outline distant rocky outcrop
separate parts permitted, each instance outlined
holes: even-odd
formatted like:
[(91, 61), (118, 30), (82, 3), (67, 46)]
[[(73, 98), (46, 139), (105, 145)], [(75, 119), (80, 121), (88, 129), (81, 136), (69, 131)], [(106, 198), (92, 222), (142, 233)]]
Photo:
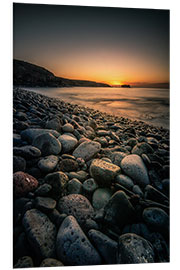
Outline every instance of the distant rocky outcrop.
[(132, 87), (128, 84), (123, 84), (125, 85), (121, 85), (121, 87), (125, 88), (129, 88)]
[(16, 86), (27, 86), (34, 87), (38, 86), (45, 87), (43, 86), (56, 87), (69, 87), (73, 86), (100, 87), (109, 87), (111, 86), (107, 84), (84, 80), (73, 80), (60, 77), (56, 77), (53, 73), (42, 67), (23, 61), (14, 59), (13, 62), (13, 84)]

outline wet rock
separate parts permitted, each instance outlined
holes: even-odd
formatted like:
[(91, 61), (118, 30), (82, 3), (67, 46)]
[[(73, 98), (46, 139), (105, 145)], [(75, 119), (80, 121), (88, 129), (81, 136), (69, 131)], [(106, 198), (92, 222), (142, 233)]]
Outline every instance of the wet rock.
[(63, 222), (59, 229), (56, 242), (56, 247), (57, 255), (60, 261), (61, 261), (66, 265), (76, 266), (77, 265), (97, 265), (101, 264), (101, 260), (100, 256), (96, 250), (91, 244), (86, 236), (83, 232), (76, 220), (73, 216), (68, 216)]
[(38, 185), (38, 181), (32, 176), (26, 173), (20, 171), (13, 174), (13, 187), (14, 195), (18, 197), (22, 197), (27, 194), (27, 193), (36, 189)]
[(68, 194), (82, 194), (82, 184), (78, 179), (74, 178), (72, 180), (68, 181), (67, 186), (67, 188), (66, 188), (68, 192)]
[(68, 132), (72, 133), (74, 130), (74, 126), (69, 123), (65, 124), (63, 127), (62, 125), (62, 130), (65, 132), (70, 133)]
[(64, 134), (60, 136), (59, 135), (58, 139), (60, 142), (62, 146), (62, 149), (63, 153), (68, 153), (72, 151), (77, 146), (78, 142), (78, 140), (76, 138), (66, 134)]
[(60, 163), (60, 169), (61, 171), (66, 172), (77, 171), (79, 166), (78, 167), (78, 162), (76, 160), (70, 159), (63, 159)]
[(36, 209), (31, 209), (26, 212), (23, 219), (23, 225), (29, 242), (32, 248), (37, 255), (37, 256), (41, 258), (45, 258), (54, 257), (55, 255), (55, 248), (56, 232), (56, 228), (55, 226), (49, 219), (45, 214)]
[(122, 191), (117, 191), (117, 192), (113, 194), (113, 195), (109, 200), (105, 207), (105, 212), (104, 221), (108, 224), (110, 225), (113, 224), (120, 227), (120, 228), (124, 226), (126, 224), (132, 223), (133, 219), (134, 221), (135, 213), (134, 208), (128, 199), (127, 195)]
[(51, 267), (64, 266), (63, 263), (56, 259), (51, 258), (47, 258), (45, 259), (41, 262), (40, 267)]
[(82, 143), (74, 150), (73, 155), (77, 158), (81, 158), (85, 160), (86, 161), (90, 160), (92, 158), (98, 153), (99, 153), (99, 152), (101, 148), (101, 144), (97, 142), (93, 141), (86, 141)]
[(169, 217), (165, 211), (160, 208), (156, 207), (148, 207), (150, 208), (145, 208), (142, 215), (143, 219), (149, 228), (151, 228), (156, 231), (162, 232), (166, 232), (165, 233), (169, 231)]
[(27, 256), (26, 256), (19, 258), (18, 262), (14, 265), (14, 268), (30, 268), (34, 267), (33, 261), (31, 257)]
[(115, 181), (117, 183), (125, 187), (126, 188), (131, 190), (134, 185), (134, 184), (131, 178), (123, 174), (120, 174), (116, 176)]
[(138, 184), (143, 187), (149, 184), (149, 179), (147, 169), (142, 160), (140, 156), (133, 154), (131, 154), (122, 159), (121, 164), (121, 166), (122, 170)]
[(99, 188), (93, 193), (92, 200), (92, 204), (94, 208), (94, 209), (98, 210), (102, 208), (107, 204), (113, 193), (111, 189), (107, 188)]
[(58, 163), (58, 157), (53, 155), (48, 155), (50, 156), (47, 156), (39, 160), (41, 161), (38, 162), (38, 166), (42, 172), (47, 173), (52, 172), (56, 167)]
[(118, 250), (118, 263), (123, 264), (127, 264), (146, 263), (153, 263), (154, 261), (154, 252), (152, 246), (148, 241), (141, 237), (135, 234), (127, 233), (128, 234), (124, 234), (119, 237)]
[(35, 202), (35, 207), (41, 211), (45, 213), (48, 213), (52, 211), (56, 206), (56, 201), (51, 198), (47, 197), (36, 197)]
[(17, 156), (13, 156), (13, 171), (14, 173), (20, 171), (24, 172), (26, 169), (26, 162), (24, 158)]
[(25, 146), (19, 147), (14, 147), (13, 150), (13, 154), (19, 156), (26, 158), (24, 159), (29, 159), (39, 157), (41, 156), (41, 151), (37, 148), (33, 146), (29, 145)]
[(35, 191), (35, 195), (40, 196), (47, 196), (52, 188), (52, 186), (50, 185), (45, 183), (45, 184), (42, 185), (38, 187)]
[(50, 129), (55, 130), (59, 132), (61, 131), (61, 122), (57, 117), (55, 118), (54, 118), (50, 120), (47, 121), (45, 127), (45, 129)]
[(40, 149), (41, 150), (42, 156), (54, 155), (58, 155), (61, 151), (61, 144), (53, 135), (49, 133), (45, 133), (35, 137), (35, 139), (33, 139), (32, 145)]
[(51, 134), (55, 137), (56, 137), (56, 138), (60, 136), (60, 135), (57, 131), (48, 129), (31, 128), (30, 128), (27, 129), (21, 132), (21, 138), (31, 144), (34, 139), (39, 135), (50, 133)]
[(136, 154), (140, 156), (140, 155), (145, 154), (150, 154), (148, 153), (152, 154), (154, 151), (152, 147), (147, 143), (145, 142), (141, 142), (143, 143), (139, 143), (135, 146), (134, 147), (132, 150), (132, 154)]
[(59, 199), (65, 188), (67, 184), (68, 180), (68, 178), (66, 174), (62, 172), (53, 172), (55, 173), (51, 173), (47, 175), (46, 174), (45, 181), (46, 183), (52, 186), (52, 188), (49, 194), (49, 196), (50, 196), (56, 200)]
[(106, 187), (110, 187), (114, 179), (119, 172), (120, 174), (120, 167), (118, 166), (102, 160), (100, 159), (96, 159), (92, 161), (90, 168), (90, 175), (95, 179), (99, 186)]
[(93, 217), (94, 213), (93, 207), (92, 206), (88, 199), (82, 195), (78, 194), (71, 194), (61, 198), (58, 203), (57, 208), (58, 209), (60, 213), (65, 213), (65, 214), (74, 216), (77, 220), (80, 226), (82, 226), (85, 224), (86, 220)]
[(93, 244), (96, 248), (99, 253), (102, 257), (106, 264), (116, 264), (117, 262), (117, 256), (118, 246), (117, 242), (113, 240), (101, 232), (96, 230), (91, 229), (88, 233), (89, 238)]

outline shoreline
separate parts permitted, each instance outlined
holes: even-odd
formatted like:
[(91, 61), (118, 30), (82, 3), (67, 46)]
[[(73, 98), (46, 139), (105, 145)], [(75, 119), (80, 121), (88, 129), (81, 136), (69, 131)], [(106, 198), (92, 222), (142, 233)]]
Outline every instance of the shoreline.
[[(43, 94), (36, 92), (30, 88), (30, 90), (25, 87), (16, 87), (14, 88), (21, 89), (27, 91), (29, 91), (34, 92), (43, 96), (46, 97), (65, 102), (65, 103), (70, 104), (74, 106), (82, 107), (82, 108), (90, 110), (99, 111), (101, 113), (106, 114), (104, 115), (109, 115), (111, 117), (115, 117), (113, 118), (121, 120), (120, 119), (122, 118), (135, 123), (138, 122), (142, 124), (143, 125), (145, 125), (159, 129), (170, 131), (170, 128), (167, 128), (154, 123), (155, 124), (148, 123), (148, 119), (146, 123), (146, 121), (142, 121), (137, 119), (133, 119), (128, 117), (122, 116), (120, 116), (115, 113), (110, 114), (105, 112), (100, 109), (95, 110), (97, 109), (87, 106), (87, 107), (80, 104), (75, 103), (73, 102), (69, 102), (62, 99), (58, 97), (52, 97), (48, 96), (45, 94)], [(168, 127), (170, 127), (170, 123), (169, 122)], [(41, 86), (40, 88), (42, 88)], [(47, 88), (49, 88), (48, 86)], [(70, 88), (72, 88), (71, 86)]]
[(13, 244), (14, 260), (13, 264), (15, 268), (53, 266), (104, 265), (109, 264), (152, 263), (169, 262), (169, 150), (169, 130), (152, 126), (140, 121), (135, 121), (125, 118), (112, 115), (86, 107), (65, 102), (57, 98), (53, 98), (27, 90), (14, 87), (13, 92), (13, 215)]

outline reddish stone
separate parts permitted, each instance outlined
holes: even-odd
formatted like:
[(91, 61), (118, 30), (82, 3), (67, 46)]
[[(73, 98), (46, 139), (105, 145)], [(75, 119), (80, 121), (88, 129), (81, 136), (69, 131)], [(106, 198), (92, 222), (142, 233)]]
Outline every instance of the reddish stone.
[(30, 175), (21, 171), (19, 171), (13, 174), (13, 183), (14, 195), (18, 197), (21, 197), (34, 190), (38, 187), (38, 183), (37, 179)]

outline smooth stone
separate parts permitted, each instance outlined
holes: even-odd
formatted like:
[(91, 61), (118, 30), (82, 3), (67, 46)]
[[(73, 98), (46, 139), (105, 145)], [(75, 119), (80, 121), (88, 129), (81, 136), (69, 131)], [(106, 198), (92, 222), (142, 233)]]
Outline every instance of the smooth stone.
[(50, 156), (47, 156), (39, 160), (41, 161), (38, 162), (38, 166), (42, 172), (49, 173), (53, 171), (56, 167), (58, 163), (58, 157), (53, 155), (48, 155)]
[(25, 172), (26, 168), (26, 160), (24, 158), (17, 156), (13, 156), (13, 173), (20, 171)]
[(137, 223), (133, 224), (127, 225), (123, 228), (122, 233), (122, 234), (129, 233), (133, 233), (142, 237), (149, 241), (151, 241), (151, 233), (148, 228), (146, 224), (142, 223)]
[(122, 174), (120, 174), (116, 176), (115, 181), (117, 183), (118, 183), (126, 188), (131, 190), (133, 188), (134, 184), (131, 178), (126, 175)]
[(42, 156), (54, 155), (58, 155), (61, 151), (62, 147), (60, 142), (51, 134), (49, 133), (44, 133), (46, 134), (42, 134), (36, 137), (35, 138), (32, 143), (32, 145), (40, 149), (41, 150)]
[(82, 265), (97, 265), (101, 264), (101, 260), (100, 256), (96, 250), (92, 245), (80, 227), (76, 220), (73, 216), (68, 216), (63, 222), (60, 227), (57, 235), (56, 246), (56, 250), (58, 259), (64, 263), (64, 265), (69, 265), (73, 266)]
[(22, 145), (22, 143), (21, 136), (19, 134), (13, 133), (13, 147), (18, 147)]
[(70, 159), (63, 159), (60, 163), (60, 169), (61, 171), (66, 172), (77, 171), (79, 166), (78, 167), (78, 162), (76, 160)]
[(96, 141), (100, 143), (102, 147), (107, 147), (108, 146), (108, 142), (105, 137), (97, 137), (93, 140)]
[(92, 161), (90, 168), (90, 174), (96, 181), (99, 186), (106, 187), (110, 187), (112, 183), (112, 182), (118, 173), (120, 173), (120, 167), (118, 166), (102, 160), (100, 159), (96, 159)]
[(130, 138), (129, 140), (128, 138), (127, 144), (132, 147), (133, 147), (137, 144), (137, 140), (134, 138)]
[(127, 264), (146, 263), (153, 263), (154, 261), (154, 253), (152, 245), (146, 240), (143, 238), (135, 234), (131, 233), (126, 233), (128, 234), (124, 234), (119, 237), (118, 248), (118, 259), (117, 263), (122, 264)]
[(62, 130), (65, 132), (70, 132), (71, 134), (74, 130), (74, 126), (69, 123), (66, 124), (62, 126)]
[(158, 190), (153, 187), (154, 186), (148, 185), (147, 185), (144, 191), (145, 191), (145, 198), (147, 199), (161, 203), (166, 203), (166, 205), (169, 200), (167, 196)]
[(47, 175), (46, 174), (45, 181), (46, 183), (52, 186), (52, 188), (49, 194), (52, 198), (56, 200), (60, 198), (60, 197), (64, 191), (68, 181), (68, 178), (66, 174), (62, 172), (53, 172), (55, 173), (51, 173)]
[(22, 131), (20, 135), (21, 135), (22, 140), (24, 140), (31, 144), (35, 137), (39, 136), (38, 135), (50, 133), (51, 134), (55, 137), (56, 137), (56, 138), (60, 136), (60, 135), (57, 131), (48, 129), (31, 128), (30, 128), (27, 129), (23, 131)]
[(63, 263), (56, 259), (52, 258), (47, 258), (45, 259), (41, 262), (40, 267), (51, 267), (64, 266)]
[(144, 195), (141, 189), (138, 185), (134, 185), (132, 191), (136, 194), (137, 194), (141, 197), (145, 196)]
[(118, 246), (117, 242), (108, 237), (108, 236), (97, 230), (92, 229), (88, 232), (88, 236), (90, 240), (93, 244), (103, 259), (105, 263), (110, 264), (116, 264), (117, 262), (117, 256)]
[(67, 188), (66, 188), (68, 192), (68, 194), (82, 194), (82, 184), (78, 179), (74, 178), (72, 180), (68, 181), (67, 186)]
[(26, 159), (29, 159), (39, 157), (41, 156), (41, 151), (36, 147), (29, 145), (26, 146), (16, 147), (13, 148), (13, 155), (15, 155), (23, 157)]
[(92, 178), (88, 178), (90, 179), (85, 180), (83, 183), (82, 187), (85, 195), (92, 195), (94, 191), (98, 188), (98, 186), (94, 179)]
[(47, 121), (45, 127), (45, 129), (56, 130), (58, 132), (62, 131), (61, 130), (61, 123), (59, 119), (58, 118), (54, 118), (52, 119)]
[(140, 155), (145, 154), (150, 154), (148, 153), (152, 154), (154, 151), (152, 147), (147, 143), (145, 142), (141, 142), (143, 143), (139, 143), (133, 147), (132, 152), (132, 154), (136, 154), (140, 156)]
[(110, 131), (104, 130), (97, 130), (96, 132), (97, 136), (100, 136), (98, 137), (102, 136), (106, 136), (110, 135)]
[(99, 188), (93, 193), (92, 200), (92, 204), (95, 210), (98, 210), (102, 208), (107, 204), (113, 193), (111, 189), (107, 188)]
[(74, 156), (77, 158), (81, 158), (85, 160), (86, 161), (90, 160), (91, 159), (98, 153), (99, 153), (99, 152), (101, 148), (101, 144), (97, 142), (93, 141), (86, 141), (82, 143), (74, 150), (73, 155)]
[(121, 162), (121, 167), (123, 171), (139, 185), (143, 187), (149, 184), (149, 178), (147, 169), (140, 156), (134, 154), (130, 154), (123, 158)]
[(38, 196), (47, 196), (52, 188), (52, 186), (48, 184), (46, 184), (46, 183), (38, 187), (35, 191), (35, 195)]
[(24, 256), (20, 258), (19, 258), (17, 262), (14, 266), (14, 268), (30, 268), (34, 267), (34, 264), (32, 258), (28, 256)]
[(65, 214), (74, 216), (78, 222), (80, 226), (83, 226), (85, 223), (87, 219), (92, 218), (94, 214), (94, 210), (91, 204), (88, 199), (84, 196), (79, 194), (71, 194), (61, 198), (58, 203), (57, 208), (58, 209), (60, 213), (65, 213)]
[(169, 230), (169, 217), (165, 211), (160, 208), (156, 207), (147, 207), (149, 208), (145, 208), (143, 212), (142, 217), (146, 224), (151, 228), (157, 231), (162, 232), (168, 232)]
[(57, 233), (55, 225), (53, 224), (45, 214), (36, 209), (31, 209), (26, 212), (23, 218), (22, 222), (29, 242), (32, 248), (38, 257), (43, 259), (44, 258), (54, 257), (55, 255), (55, 249), (56, 233)]
[(134, 219), (135, 215), (135, 211), (134, 208), (128, 199), (127, 195), (122, 191), (117, 191), (117, 192), (113, 194), (111, 198), (109, 200), (104, 209), (105, 211), (104, 221), (109, 225), (112, 225), (119, 226), (119, 228), (121, 228), (126, 224), (127, 224), (131, 223)]
[(68, 153), (72, 151), (77, 146), (78, 142), (78, 140), (76, 138), (66, 134), (64, 134), (60, 136), (59, 135), (58, 139), (60, 142), (62, 146), (62, 149), (63, 153)]
[(56, 201), (51, 198), (47, 197), (36, 197), (35, 202), (35, 207), (41, 211), (45, 213), (48, 213), (52, 211), (56, 206)]
[(20, 171), (13, 174), (13, 187), (14, 195), (18, 197), (22, 197), (26, 195), (29, 192), (33, 191), (38, 187), (38, 183), (37, 179), (30, 175), (26, 173)]
[(88, 173), (82, 170), (81, 171), (75, 172), (70, 172), (69, 175), (70, 180), (71, 179), (75, 178), (82, 182), (86, 179), (87, 179)]

